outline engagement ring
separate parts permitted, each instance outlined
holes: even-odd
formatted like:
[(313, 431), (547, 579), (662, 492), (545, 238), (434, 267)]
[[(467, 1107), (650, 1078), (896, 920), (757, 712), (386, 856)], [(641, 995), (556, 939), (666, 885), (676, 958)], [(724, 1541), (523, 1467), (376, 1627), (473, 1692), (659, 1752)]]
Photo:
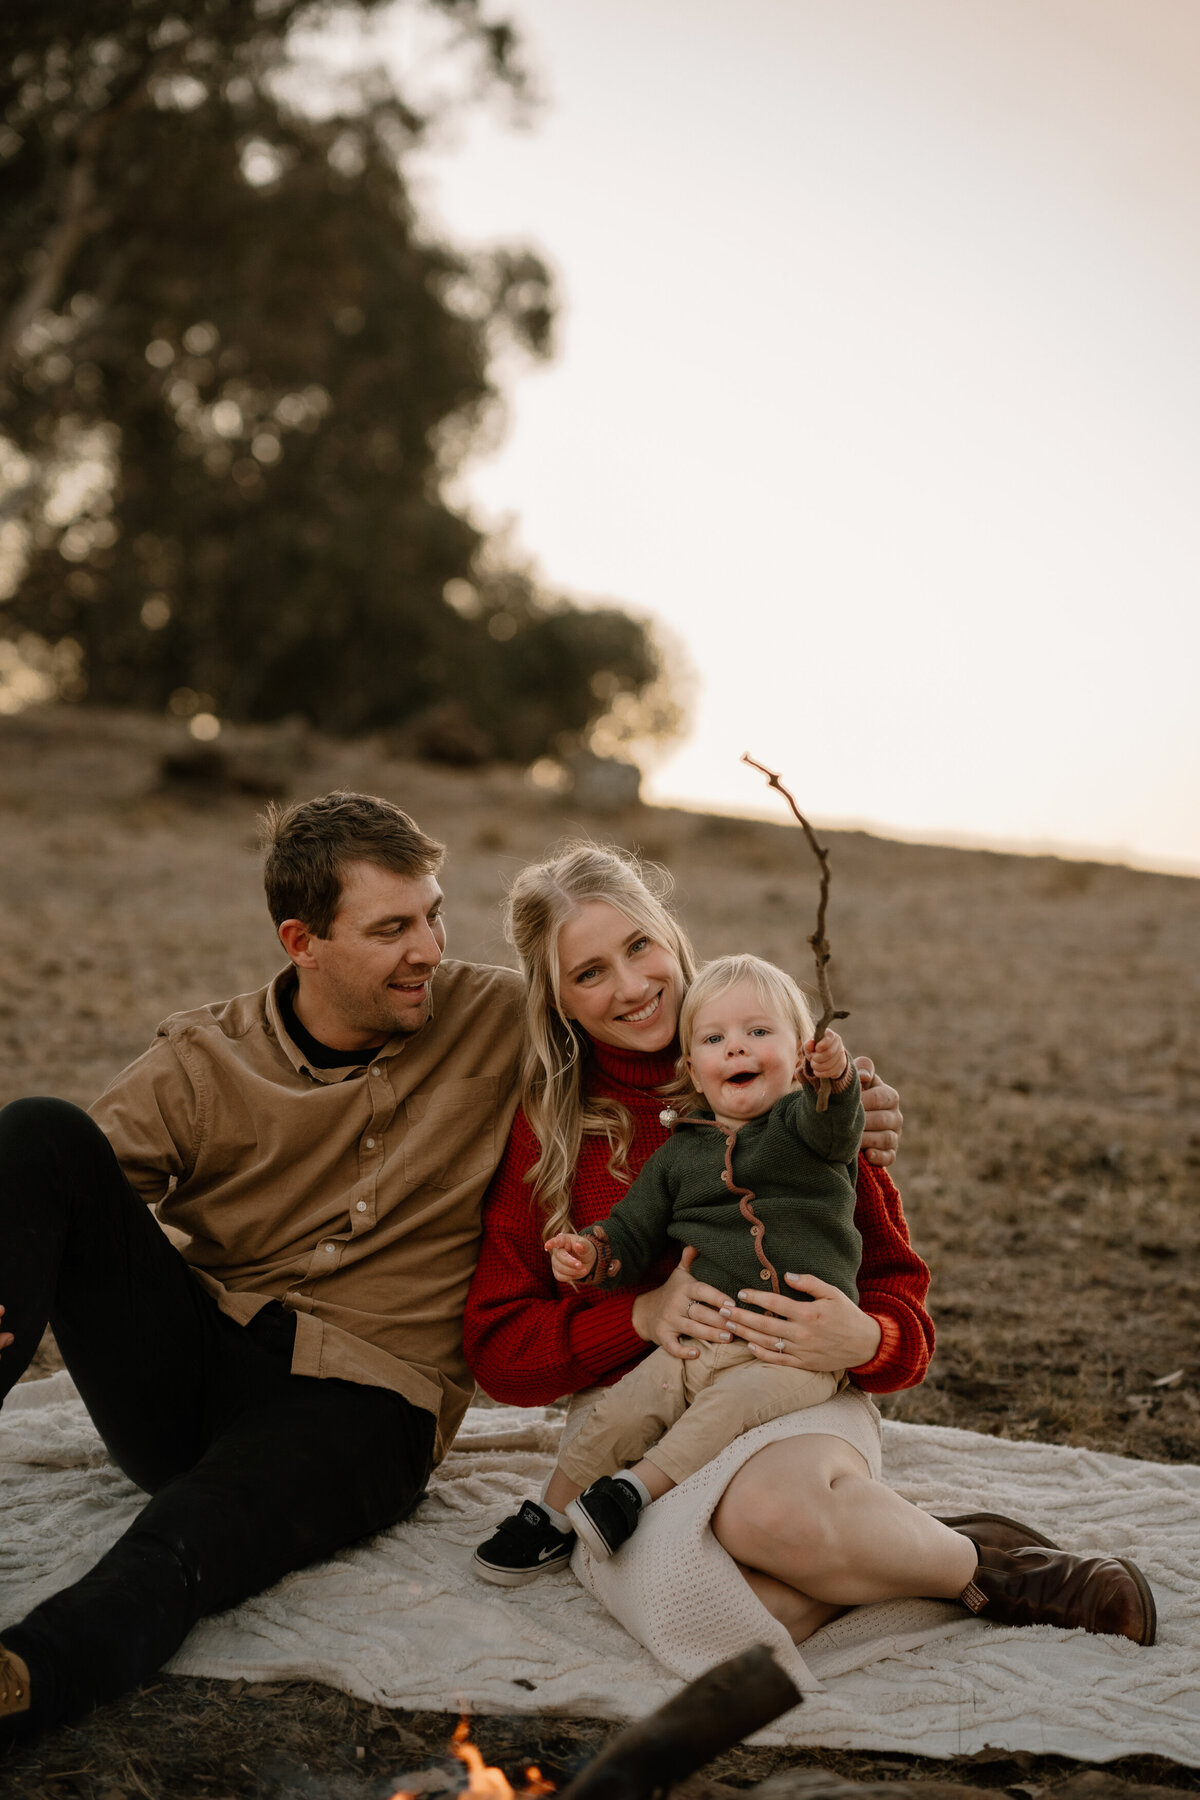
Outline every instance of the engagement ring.
[(775, 1349), (778, 1354), (782, 1354), (785, 1348), (785, 1344), (783, 1339), (780, 1337), (776, 1339)]

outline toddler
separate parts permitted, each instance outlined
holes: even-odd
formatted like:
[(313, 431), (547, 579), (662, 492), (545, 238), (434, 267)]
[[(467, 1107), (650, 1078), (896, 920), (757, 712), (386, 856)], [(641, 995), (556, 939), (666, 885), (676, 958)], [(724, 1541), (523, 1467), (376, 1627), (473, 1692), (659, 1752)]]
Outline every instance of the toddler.
[[(812, 1018), (800, 989), (786, 973), (753, 956), (736, 956), (707, 964), (686, 994), (680, 1014), (681, 1062), (695, 1091), (671, 1138), (654, 1153), (612, 1213), (580, 1235), (562, 1233), (546, 1242), (556, 1280), (595, 1283), (636, 1282), (652, 1267), (669, 1238), (698, 1250), (691, 1275), (732, 1295), (748, 1289), (781, 1293), (781, 1273), (800, 1270), (820, 1277), (856, 1300), (861, 1244), (854, 1222), (856, 1160), (864, 1121), (857, 1074), (839, 1035), (829, 1030), (814, 1044)], [(746, 1342), (696, 1343), (696, 1358), (684, 1361), (659, 1348), (604, 1394), (562, 1453), (541, 1502), (559, 1532), (576, 1531), (594, 1555), (606, 1559), (631, 1536), (643, 1508), (712, 1459), (726, 1444), (756, 1424), (828, 1400), (842, 1384), (845, 1371), (811, 1372), (760, 1359)], [(502, 1568), (499, 1535), (475, 1552), (480, 1573), (504, 1583), (528, 1579), (530, 1571)], [(831, 1081), (828, 1109), (817, 1112), (815, 1082)]]

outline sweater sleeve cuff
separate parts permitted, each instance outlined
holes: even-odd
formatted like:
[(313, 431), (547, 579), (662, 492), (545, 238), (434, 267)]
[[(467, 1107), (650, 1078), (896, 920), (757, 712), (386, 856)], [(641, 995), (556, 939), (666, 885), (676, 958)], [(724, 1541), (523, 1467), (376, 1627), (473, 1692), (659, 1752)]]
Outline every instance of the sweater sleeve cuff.
[(632, 1325), (633, 1295), (582, 1308), (571, 1326), (572, 1352), (597, 1381), (618, 1372), (653, 1347), (638, 1335)]
[(831, 1093), (839, 1096), (847, 1091), (857, 1081), (858, 1073), (852, 1057), (847, 1048), (846, 1055), (846, 1065), (841, 1075), (835, 1080), (831, 1082)]
[(901, 1342), (901, 1331), (899, 1323), (890, 1315), (869, 1314), (881, 1328), (881, 1338), (877, 1351), (870, 1360), (847, 1372), (853, 1377), (870, 1376), (888, 1368)]
[[(835, 1080), (830, 1079), (830, 1091), (835, 1097), (843, 1094), (857, 1081), (858, 1071), (848, 1049), (846, 1053), (846, 1064), (840, 1076)], [(813, 1070), (810, 1062), (805, 1057), (800, 1073), (800, 1078), (804, 1084), (814, 1090), (818, 1090), (822, 1078), (817, 1076)]]

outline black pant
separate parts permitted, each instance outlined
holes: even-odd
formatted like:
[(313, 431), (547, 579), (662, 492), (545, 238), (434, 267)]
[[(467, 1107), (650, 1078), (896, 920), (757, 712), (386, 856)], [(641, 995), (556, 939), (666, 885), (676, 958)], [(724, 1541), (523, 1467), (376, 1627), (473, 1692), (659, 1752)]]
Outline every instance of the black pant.
[(82, 1111), (61, 1101), (18, 1100), (0, 1113), (0, 1303), (16, 1342), (0, 1355), (0, 1398), (26, 1369), (47, 1323), (114, 1463), (152, 1496), (136, 1522), (90, 1572), (9, 1628), (0, 1623), (0, 1640), (30, 1665), (33, 1730), (60, 1723), (146, 1679), (173, 1653), (198, 1618), (230, 1607), (294, 1570), (405, 1518), (420, 1500), (432, 1466), (435, 1419), (394, 1392), (342, 1380), (301, 1377), (289, 1373), (295, 1319), (274, 1301), (245, 1328), (224, 1315), (129, 1186), (104, 1135)]

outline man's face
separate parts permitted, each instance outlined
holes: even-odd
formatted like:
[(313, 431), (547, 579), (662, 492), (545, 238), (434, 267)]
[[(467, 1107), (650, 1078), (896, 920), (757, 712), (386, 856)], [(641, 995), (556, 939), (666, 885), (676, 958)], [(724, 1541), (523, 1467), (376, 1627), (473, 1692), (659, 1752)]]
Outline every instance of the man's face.
[(316, 1039), (334, 1048), (358, 1050), (377, 1045), (393, 1033), (414, 1034), (431, 1018), (431, 979), (443, 955), (446, 939), (441, 888), (433, 875), (404, 876), (364, 861), (353, 861), (343, 866), (341, 899), (328, 938), (307, 937), (305, 958), (300, 960), (300, 990), (296, 1006), (302, 1022)]

